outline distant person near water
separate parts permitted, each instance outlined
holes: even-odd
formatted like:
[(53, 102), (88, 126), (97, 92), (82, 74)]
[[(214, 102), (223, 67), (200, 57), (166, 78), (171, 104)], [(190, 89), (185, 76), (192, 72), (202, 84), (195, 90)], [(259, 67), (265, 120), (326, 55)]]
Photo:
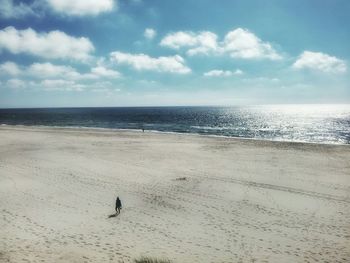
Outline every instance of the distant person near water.
[(116, 200), (116, 205), (115, 209), (117, 214), (121, 213), (120, 212), (120, 210), (122, 207), (121, 201), (118, 196)]

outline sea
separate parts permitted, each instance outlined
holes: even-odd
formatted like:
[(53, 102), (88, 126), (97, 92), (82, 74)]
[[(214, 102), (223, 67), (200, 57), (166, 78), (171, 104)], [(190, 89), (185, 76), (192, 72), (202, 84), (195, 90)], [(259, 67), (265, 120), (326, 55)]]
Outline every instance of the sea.
[(261, 106), (203, 107), (116, 107), (70, 108), (50, 108), (0, 109), (0, 125), (15, 125), (69, 127), (142, 130), (160, 132), (189, 133), (194, 134), (235, 137), (279, 141), (318, 143), (333, 144), (350, 144), (350, 105), (261, 105)]

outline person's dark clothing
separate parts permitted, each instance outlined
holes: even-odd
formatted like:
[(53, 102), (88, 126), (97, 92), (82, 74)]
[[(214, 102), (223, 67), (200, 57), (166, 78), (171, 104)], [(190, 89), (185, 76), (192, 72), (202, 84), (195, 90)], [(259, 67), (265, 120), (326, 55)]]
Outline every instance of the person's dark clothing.
[(116, 202), (116, 212), (120, 213), (120, 210), (122, 206), (121, 201), (119, 198), (120, 197), (117, 197)]

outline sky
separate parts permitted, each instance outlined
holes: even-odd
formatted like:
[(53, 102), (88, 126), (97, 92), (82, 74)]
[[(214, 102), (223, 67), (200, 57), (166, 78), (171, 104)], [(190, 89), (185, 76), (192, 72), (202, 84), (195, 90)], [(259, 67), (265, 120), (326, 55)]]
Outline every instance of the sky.
[(225, 105), (350, 103), (350, 14), (350, 0), (269, 0), (120, 0), (30, 0), (24, 1), (0, 0), (0, 108), (25, 107), (87, 107)]

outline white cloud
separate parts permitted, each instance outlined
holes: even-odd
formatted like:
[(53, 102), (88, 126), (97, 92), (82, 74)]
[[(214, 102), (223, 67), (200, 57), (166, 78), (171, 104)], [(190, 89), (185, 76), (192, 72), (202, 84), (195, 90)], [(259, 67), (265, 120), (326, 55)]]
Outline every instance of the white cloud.
[(24, 81), (20, 79), (14, 78), (16, 79), (11, 79), (6, 82), (5, 86), (12, 89), (18, 89), (25, 88), (26, 85)]
[(144, 37), (150, 40), (154, 38), (155, 37), (157, 33), (154, 29), (150, 28), (146, 28), (144, 32)]
[(50, 63), (34, 63), (28, 68), (27, 73), (31, 76), (39, 78), (65, 77), (65, 79), (78, 80), (83, 80), (103, 78), (117, 78), (121, 77), (121, 73), (117, 71), (109, 69), (103, 66), (92, 67), (90, 73), (79, 73), (77, 70), (70, 66), (55, 65)]
[(9, 61), (0, 65), (0, 74), (7, 77), (0, 87), (15, 89), (38, 89), (48, 91), (80, 91), (101, 88), (115, 89), (112, 83), (106, 80), (117, 78), (121, 76), (120, 72), (104, 67), (106, 66), (99, 65), (90, 69), (89, 73), (81, 73), (71, 66), (61, 65), (56, 65), (48, 62), (44, 63), (34, 63), (28, 66), (21, 66)]
[(22, 18), (28, 16), (38, 16), (45, 9), (50, 8), (56, 12), (71, 16), (81, 16), (90, 15), (94, 16), (104, 12), (108, 12), (113, 10), (116, 6), (117, 0), (73, 0), (75, 1), (67, 0), (35, 0), (30, 3), (25, 3), (25, 1), (20, 2), (16, 4), (13, 0), (0, 0), (0, 16), (7, 19), (12, 18)]
[(74, 68), (70, 66), (60, 65), (56, 65), (48, 62), (44, 63), (34, 63), (27, 67), (19, 66), (13, 62), (6, 62), (0, 65), (0, 73), (3, 75), (13, 76), (17, 76), (28, 79), (53, 79), (62, 78), (68, 81), (96, 80), (117, 78), (121, 77), (121, 73), (117, 71), (107, 68), (101, 65), (91, 68), (90, 72), (84, 73), (80, 73)]
[(56, 91), (54, 90), (61, 91), (82, 91), (85, 87), (86, 89), (86, 85), (77, 83), (76, 82), (71, 80), (55, 79), (46, 79), (48, 80), (44, 80), (39, 83), (40, 88), (41, 88), (47, 91)]
[(230, 71), (216, 70), (212, 70), (210, 71), (205, 73), (202, 75), (209, 77), (214, 77), (227, 76), (231, 76), (232, 74), (232, 72)]
[(230, 54), (230, 56), (234, 58), (253, 59), (260, 59), (264, 58), (272, 60), (277, 60), (282, 58), (272, 47), (268, 42), (264, 42), (252, 33), (246, 29), (238, 28), (226, 34), (222, 46), (224, 52)]
[(2, 73), (12, 75), (19, 75), (21, 72), (21, 70), (16, 63), (8, 61), (0, 65), (0, 73)]
[(25, 53), (45, 58), (58, 59), (58, 58), (65, 59), (72, 59), (81, 61), (85, 61), (91, 58), (90, 52), (94, 51), (94, 47), (88, 38), (82, 37), (76, 37), (70, 36), (60, 31), (52, 31), (48, 33), (38, 33), (30, 28), (23, 30), (18, 30), (11, 26), (10, 26), (0, 31), (0, 51), (5, 49), (14, 54)]
[(245, 73), (241, 70), (239, 69), (237, 69), (232, 73), (235, 75), (241, 75)]
[(316, 70), (328, 73), (342, 73), (346, 72), (347, 68), (345, 61), (330, 55), (324, 53), (318, 52), (304, 51), (295, 62), (292, 67), (296, 69), (305, 69), (303, 68)]
[(7, 19), (12, 18), (21, 18), (30, 15), (34, 16), (36, 15), (31, 6), (22, 2), (21, 2), (16, 5), (15, 5), (13, 0), (0, 0), (0, 16)]
[(59, 79), (49, 79), (38, 82), (32, 84), (33, 87), (38, 88), (42, 90), (49, 91), (89, 91), (97, 92), (97, 91), (110, 93), (108, 92), (116, 92), (120, 91), (120, 89), (115, 87), (113, 83), (108, 81), (102, 81), (87, 83), (80, 83), (73, 80)]
[(29, 75), (40, 78), (50, 78), (60, 76), (68, 77), (70, 78), (79, 75), (79, 73), (73, 68), (69, 66), (53, 65), (55, 64), (47, 63), (34, 63), (28, 67), (27, 72)]
[(111, 78), (117, 78), (121, 77), (121, 76), (120, 72), (114, 70), (108, 69), (102, 66), (98, 66), (91, 69), (91, 73), (97, 76)]
[(178, 55), (166, 57), (162, 57), (154, 58), (149, 56), (145, 54), (134, 54), (118, 52), (111, 52), (111, 60), (119, 64), (125, 64), (130, 66), (139, 71), (146, 70), (161, 72), (166, 72), (182, 74), (190, 73), (191, 69), (186, 66), (183, 58)]
[(251, 59), (264, 59), (277, 60), (283, 58), (274, 49), (270, 43), (264, 42), (248, 30), (246, 29), (238, 28), (227, 33), (222, 42), (217, 42), (217, 35), (208, 31), (204, 31), (197, 33), (189, 31), (185, 32), (181, 31), (169, 34), (161, 40), (160, 45), (174, 49), (187, 48), (187, 55), (206, 54), (206, 55), (213, 54), (219, 55), (222, 54), (227, 54), (234, 58)]
[(47, 0), (48, 4), (52, 7), (54, 11), (68, 15), (76, 16), (93, 15), (97, 15), (104, 12), (112, 11), (115, 6), (115, 0)]
[(238, 69), (234, 71), (222, 70), (212, 70), (203, 74), (204, 76), (209, 77), (226, 77), (234, 75), (240, 75), (244, 72), (239, 69)]
[(217, 35), (211, 32), (207, 31), (200, 32), (197, 34), (193, 32), (189, 31), (186, 32), (180, 31), (175, 33), (169, 34), (162, 39), (160, 43), (161, 46), (170, 47), (168, 48), (178, 49), (182, 47), (188, 47), (188, 52), (187, 50), (188, 55), (194, 55), (202, 53), (203, 54), (207, 54), (212, 51), (216, 51), (218, 49), (217, 40)]
[(241, 75), (245, 73), (241, 70), (239, 69), (236, 69), (234, 73), (236, 75)]
[(88, 73), (79, 73), (77, 70), (70, 66), (55, 65), (50, 63), (34, 63), (29, 67), (27, 71), (29, 75), (40, 78), (64, 77), (65, 79), (76, 80), (83, 80), (103, 78), (117, 78), (122, 75), (117, 71), (106, 68), (102, 66), (98, 66), (90, 69), (92, 70)]
[(119, 91), (121, 90), (114, 87), (113, 83), (106, 81), (95, 81), (87, 83), (82, 83), (76, 80), (71, 80), (60, 78), (49, 79), (37, 80), (25, 80), (17, 78), (12, 78), (3, 83), (1, 87), (13, 89), (28, 89), (32, 90), (55, 91), (90, 91), (98, 89), (107, 89), (111, 91)]

